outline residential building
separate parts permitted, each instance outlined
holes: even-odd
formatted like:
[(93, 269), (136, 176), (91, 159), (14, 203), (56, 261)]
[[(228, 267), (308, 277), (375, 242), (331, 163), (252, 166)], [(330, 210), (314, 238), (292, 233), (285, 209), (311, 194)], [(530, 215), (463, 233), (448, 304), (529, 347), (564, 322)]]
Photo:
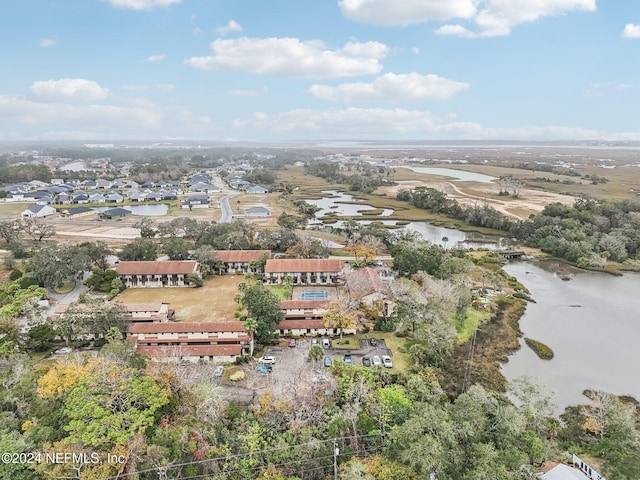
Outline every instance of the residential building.
[(105, 210), (99, 214), (99, 219), (118, 219), (123, 218), (127, 216), (132, 215), (131, 211), (123, 208), (115, 207), (117, 208), (112, 208)]
[(249, 185), (245, 187), (245, 190), (247, 194), (264, 194), (268, 193), (268, 189), (262, 186), (258, 185)]
[(21, 218), (43, 218), (57, 213), (57, 211), (52, 207), (48, 205), (31, 205), (25, 209), (21, 214)]
[(149, 303), (126, 303), (122, 304), (127, 312), (127, 318), (129, 322), (135, 323), (146, 322), (155, 323), (168, 322), (169, 318), (173, 316), (175, 312), (169, 309), (167, 303), (155, 302)]
[(264, 207), (260, 206), (254, 206), (248, 208), (244, 210), (244, 218), (257, 217), (271, 217), (271, 211)]
[(283, 284), (286, 278), (291, 277), (293, 284), (339, 284), (343, 283), (343, 261), (338, 259), (269, 259), (266, 264), (263, 281), (268, 284)]
[(185, 361), (196, 362), (204, 360), (222, 362), (229, 362), (234, 360), (237, 355), (248, 355), (250, 337), (244, 330), (244, 324), (240, 321), (228, 321), (226, 322), (138, 322), (129, 324), (127, 338), (135, 342), (138, 353), (162, 361)]
[(365, 267), (353, 270), (346, 274), (346, 282), (350, 295), (366, 305), (370, 307), (377, 307), (382, 315), (387, 316), (392, 313), (394, 302), (388, 286), (383, 279), (386, 274), (386, 269), (380, 268)]
[(271, 250), (216, 250), (215, 253), (216, 257), (226, 265), (223, 273), (232, 274), (257, 273), (251, 269), (251, 263), (259, 260), (265, 255), (267, 259), (271, 258)]
[(74, 207), (70, 208), (65, 208), (60, 210), (60, 213), (63, 218), (75, 218), (94, 215), (97, 213), (94, 209), (87, 207)]
[(186, 198), (181, 204), (181, 208), (185, 209), (202, 208), (210, 208), (210, 198), (206, 195), (193, 195)]
[(116, 271), (123, 284), (128, 288), (150, 288), (173, 287), (189, 287), (187, 276), (191, 273), (198, 273), (200, 270), (200, 263), (193, 261), (122, 261), (116, 266)]

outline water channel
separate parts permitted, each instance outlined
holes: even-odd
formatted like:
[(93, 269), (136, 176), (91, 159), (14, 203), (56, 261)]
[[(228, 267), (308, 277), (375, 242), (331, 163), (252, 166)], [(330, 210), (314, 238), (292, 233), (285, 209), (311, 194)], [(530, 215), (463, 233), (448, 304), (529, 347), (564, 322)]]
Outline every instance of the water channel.
[[(530, 261), (517, 261), (506, 265), (504, 269), (526, 286), (535, 302), (528, 305), (519, 325), (525, 336), (543, 342), (553, 349), (555, 356), (551, 361), (541, 360), (521, 339), (521, 347), (501, 369), (508, 381), (523, 375), (539, 377), (547, 387), (556, 392), (556, 402), (559, 414), (568, 405), (584, 403), (588, 400), (581, 393), (586, 389), (600, 389), (619, 395), (628, 394), (640, 400), (640, 381), (636, 369), (640, 362), (640, 349), (636, 347), (640, 339), (640, 321), (637, 316), (640, 309), (640, 273), (628, 273), (620, 277), (602, 273), (571, 269), (570, 281), (562, 280), (569, 267), (557, 263)], [(450, 248), (454, 246), (498, 248), (500, 242), (475, 244), (468, 241), (470, 235), (459, 230), (436, 226), (423, 222), (412, 222), (405, 227), (419, 232), (424, 239)], [(307, 201), (339, 215), (351, 216), (344, 207), (358, 211), (370, 206), (345, 204), (339, 202), (354, 201), (353, 197), (337, 192), (327, 192), (329, 196), (320, 200)], [(375, 222), (396, 223), (376, 217)], [(365, 215), (362, 222), (372, 222)]]
[(504, 269), (519, 280), (528, 289), (536, 303), (530, 303), (519, 324), (525, 336), (543, 342), (553, 350), (555, 355), (552, 360), (541, 360), (521, 341), (521, 349), (511, 356), (508, 363), (503, 366), (502, 372), (508, 380), (524, 375), (541, 378), (545, 385), (556, 392), (556, 402), (561, 412), (568, 405), (588, 402), (581, 392), (586, 389), (597, 389), (620, 395), (627, 394), (640, 400), (640, 383), (637, 369), (640, 364), (640, 349), (636, 346), (640, 340), (640, 322), (637, 315), (640, 310), (640, 273), (627, 273), (619, 277), (603, 273), (574, 270), (572, 279), (565, 282), (558, 273), (559, 264), (540, 262), (515, 262), (506, 265)]

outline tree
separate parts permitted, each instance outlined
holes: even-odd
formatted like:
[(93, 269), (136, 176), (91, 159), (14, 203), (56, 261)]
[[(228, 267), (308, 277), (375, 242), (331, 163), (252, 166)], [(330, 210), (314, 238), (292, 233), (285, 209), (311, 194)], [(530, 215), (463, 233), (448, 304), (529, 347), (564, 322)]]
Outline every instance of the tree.
[(273, 338), (273, 334), (278, 324), (282, 321), (283, 317), (279, 298), (262, 284), (246, 285), (241, 296), (242, 303), (249, 313), (251, 317), (255, 319), (257, 323), (256, 336), (257, 341), (262, 344), (268, 344)]
[(315, 368), (316, 364), (316, 360), (317, 361), (323, 358), (324, 354), (324, 349), (318, 344), (312, 344), (309, 350), (308, 357), (312, 360), (314, 368)]
[(147, 261), (156, 260), (158, 256), (158, 250), (156, 245), (152, 240), (145, 238), (139, 238), (126, 245), (120, 253), (119, 258), (126, 261)]
[(0, 221), (0, 237), (8, 244), (12, 243), (19, 240), (21, 228), (19, 220), (14, 220), (10, 221)]
[(326, 312), (324, 316), (324, 325), (330, 328), (338, 328), (340, 332), (340, 341), (342, 341), (344, 328), (351, 328), (355, 327), (357, 322), (356, 313), (352, 302), (348, 301), (350, 299), (341, 299), (332, 301), (328, 304)]
[(168, 239), (164, 242), (162, 247), (165, 254), (169, 256), (170, 260), (185, 260), (189, 258), (189, 245), (181, 238), (177, 238), (173, 237)]
[(110, 269), (104, 270), (97, 267), (92, 270), (91, 276), (85, 281), (85, 285), (90, 287), (99, 292), (109, 293), (111, 289), (113, 281), (118, 278), (117, 271)]
[(157, 233), (157, 226), (155, 222), (151, 219), (147, 217), (140, 217), (140, 219), (133, 224), (133, 228), (138, 229), (141, 237), (146, 238), (154, 238)]
[(199, 273), (195, 272), (194, 272), (187, 274), (187, 282), (194, 287), (199, 288), (197, 287), (202, 287), (203, 283), (203, 280)]
[(98, 241), (96, 242), (85, 242), (78, 245), (81, 254), (85, 255), (95, 267), (104, 270), (109, 269), (109, 264), (106, 258), (113, 253), (104, 241)]
[(90, 260), (78, 247), (64, 244), (45, 244), (40, 246), (33, 256), (29, 259), (29, 264), (32, 276), (41, 284), (50, 288), (57, 288), (61, 286), (66, 282), (73, 278), (79, 277), (91, 267)]
[(169, 402), (168, 394), (153, 378), (144, 375), (133, 369), (126, 369), (113, 365), (94, 375), (85, 376), (69, 393), (65, 403), (65, 412), (70, 422), (64, 427), (69, 434), (69, 440), (105, 451), (116, 446), (125, 444), (154, 424), (156, 412)]
[(253, 356), (254, 350), (254, 336), (257, 330), (258, 324), (254, 318), (248, 317), (244, 322), (243, 328), (245, 332), (249, 334), (250, 338), (250, 356)]
[(55, 234), (55, 228), (53, 225), (45, 223), (40, 220), (36, 218), (24, 218), (21, 223), (21, 229), (34, 240), (38, 242), (42, 241), (43, 239), (51, 237)]

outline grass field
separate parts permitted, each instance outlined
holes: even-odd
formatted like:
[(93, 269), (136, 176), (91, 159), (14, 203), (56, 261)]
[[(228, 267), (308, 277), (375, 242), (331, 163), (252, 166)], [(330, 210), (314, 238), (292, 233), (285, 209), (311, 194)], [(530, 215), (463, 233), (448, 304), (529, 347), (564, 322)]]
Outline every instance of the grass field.
[(244, 276), (227, 275), (223, 276), (216, 276), (206, 280), (201, 288), (149, 288), (127, 289), (118, 296), (115, 300), (125, 303), (163, 302), (169, 304), (169, 308), (175, 311), (175, 318), (182, 321), (224, 321), (235, 320), (234, 313), (237, 307), (233, 297), (238, 293), (238, 284), (244, 280)]
[(478, 326), (491, 317), (491, 313), (483, 310), (478, 310), (470, 306), (467, 310), (467, 315), (464, 324), (460, 326), (456, 321), (456, 329), (458, 334), (457, 341), (458, 344), (462, 344), (469, 340)]

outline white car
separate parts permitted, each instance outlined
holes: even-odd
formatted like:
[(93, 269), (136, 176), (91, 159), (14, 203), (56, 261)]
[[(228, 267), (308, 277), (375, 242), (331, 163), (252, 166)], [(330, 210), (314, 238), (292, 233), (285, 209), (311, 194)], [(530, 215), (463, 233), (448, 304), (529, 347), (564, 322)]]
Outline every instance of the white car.
[(387, 355), (383, 355), (382, 358), (382, 362), (385, 368), (392, 368), (393, 366), (391, 358)]
[(216, 377), (220, 377), (223, 375), (224, 371), (224, 367), (222, 366), (216, 366), (214, 370), (213, 376)]
[(374, 367), (383, 365), (382, 364), (382, 362), (379, 356), (377, 356), (377, 355), (372, 358), (372, 363)]
[(272, 365), (276, 363), (276, 359), (274, 356), (270, 355), (267, 355), (260, 358), (259, 361), (260, 364), (270, 364)]

